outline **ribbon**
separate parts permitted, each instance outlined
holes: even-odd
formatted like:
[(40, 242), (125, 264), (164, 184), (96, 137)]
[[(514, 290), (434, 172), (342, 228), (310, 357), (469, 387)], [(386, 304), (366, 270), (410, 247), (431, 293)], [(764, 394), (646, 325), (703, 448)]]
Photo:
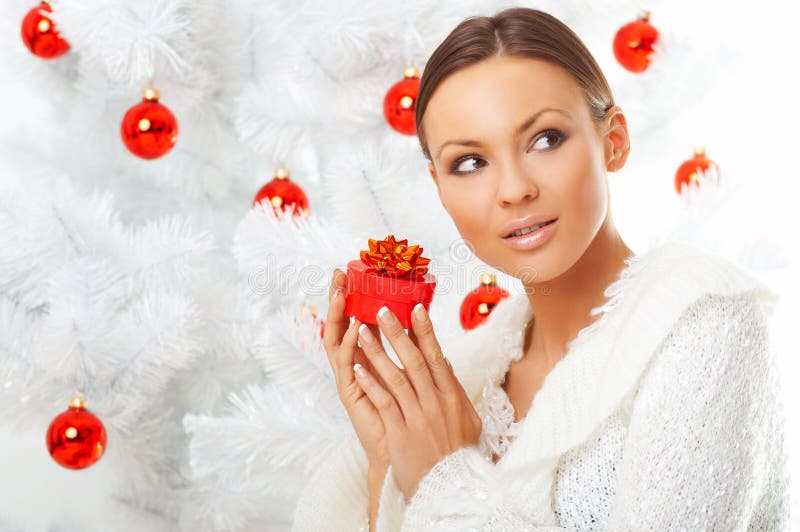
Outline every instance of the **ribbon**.
[(427, 271), (430, 260), (421, 256), (423, 249), (417, 245), (408, 246), (408, 239), (396, 241), (394, 235), (390, 234), (382, 240), (369, 239), (369, 250), (360, 250), (360, 258), (365, 264), (376, 269), (381, 274), (397, 277), (406, 277), (415, 278), (422, 277)]

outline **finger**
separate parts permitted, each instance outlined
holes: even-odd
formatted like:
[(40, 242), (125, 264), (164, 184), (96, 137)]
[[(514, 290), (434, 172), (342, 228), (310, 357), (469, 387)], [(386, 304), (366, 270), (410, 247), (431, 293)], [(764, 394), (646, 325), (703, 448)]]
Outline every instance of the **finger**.
[[(354, 318), (346, 331), (338, 350), (334, 364), (337, 374), (337, 379), (341, 378), (344, 385), (351, 385), (355, 380), (353, 375), (352, 368), (353, 364), (357, 362), (360, 363), (373, 373), (373, 378), (376, 378), (384, 389), (388, 389), (387, 385), (380, 376), (364, 352), (362, 348), (358, 347), (358, 328), (362, 325), (361, 321)], [(363, 324), (373, 330), (378, 331), (377, 326), (369, 324)]]
[(373, 404), (380, 414), (387, 431), (392, 433), (397, 434), (404, 428), (405, 424), (403, 416), (394, 396), (381, 386), (375, 378), (360, 364), (356, 364), (352, 369), (357, 376), (357, 382), (365, 392)]
[(422, 352), (436, 387), (444, 393), (455, 393), (455, 377), (443, 353), (434, 331), (432, 323), (426, 310), (422, 304), (417, 304), (412, 313), (412, 327), (415, 332), (420, 352)]
[(381, 331), (387, 338), (400, 359), (418, 397), (421, 404), (431, 405), (438, 404), (436, 391), (430, 370), (424, 356), (404, 330), (400, 322), (391, 310), (384, 306), (378, 312), (378, 320)]
[(345, 302), (345, 298), (343, 294), (344, 286), (344, 273), (337, 269), (334, 272), (329, 295), (329, 305), (324, 328), (323, 337), (323, 345), (330, 359), (330, 352), (335, 350), (340, 343), (344, 334), (348, 327), (350, 322), (349, 317), (344, 314)]
[(417, 394), (405, 371), (400, 369), (389, 357), (370, 329), (363, 323), (359, 328), (359, 337), (363, 350), (373, 367), (382, 378), (387, 387), (386, 390), (392, 394), (399, 405), (406, 420), (423, 415)]
[[(358, 363), (365, 367), (369, 371), (373, 373), (373, 378), (378, 378), (375, 371), (370, 362), (366, 356), (360, 348), (356, 349), (353, 358), (354, 364)], [(383, 383), (381, 381), (381, 385), (385, 387)]]
[[(360, 362), (362, 360), (366, 362), (366, 364), (362, 363), (372, 374), (373, 378), (377, 379), (384, 389), (388, 389), (388, 387), (379, 373), (373, 368), (371, 363), (364, 353), (362, 348), (360, 346), (356, 353), (361, 356), (361, 360), (356, 360), (356, 362)], [(383, 341), (379, 327), (377, 325), (368, 323), (366, 324), (375, 339), (376, 338), (380, 343), (380, 348), (385, 350)]]
[(346, 277), (343, 271), (335, 267), (331, 276), (331, 282), (329, 288), (329, 302), (333, 294), (337, 287), (338, 288), (344, 289), (345, 285), (345, 279)]
[(353, 359), (355, 363), (359, 363), (363, 365), (367, 370), (371, 372), (373, 378), (375, 378), (384, 389), (388, 389), (386, 384), (366, 356), (361, 348), (356, 348)]
[(355, 354), (358, 349), (357, 344), (358, 335), (357, 331), (358, 323), (358, 319), (353, 321), (346, 330), (338, 347), (335, 351), (334, 364), (334, 371), (336, 375), (337, 384), (340, 388), (351, 386), (355, 381), (353, 373), (353, 367)]
[(414, 332), (412, 327), (412, 329), (408, 329), (408, 336), (417, 347), (419, 350), (419, 346), (418, 339), (415, 332)]
[[(379, 342), (382, 349), (384, 349), (384, 345), (378, 325), (366, 323), (363, 325), (367, 326), (375, 339)], [(373, 377), (377, 377), (374, 374)]]

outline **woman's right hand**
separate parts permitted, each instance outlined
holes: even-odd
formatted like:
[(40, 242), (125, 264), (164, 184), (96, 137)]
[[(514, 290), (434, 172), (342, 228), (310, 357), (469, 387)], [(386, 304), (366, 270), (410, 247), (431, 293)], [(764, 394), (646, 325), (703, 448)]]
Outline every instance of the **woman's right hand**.
[[(355, 379), (353, 365), (358, 362), (373, 375), (380, 379), (377, 372), (372, 367), (363, 351), (358, 345), (358, 327), (363, 323), (356, 319), (351, 322), (350, 318), (344, 314), (345, 298), (343, 293), (345, 285), (345, 273), (336, 268), (333, 273), (329, 294), (329, 305), (324, 329), (323, 344), (336, 381), (339, 397), (345, 408), (362, 446), (365, 450), (371, 466), (377, 468), (389, 467), (389, 457), (385, 428), (381, 416), (369, 398)], [(376, 338), (381, 339), (380, 328), (376, 325), (366, 324)]]

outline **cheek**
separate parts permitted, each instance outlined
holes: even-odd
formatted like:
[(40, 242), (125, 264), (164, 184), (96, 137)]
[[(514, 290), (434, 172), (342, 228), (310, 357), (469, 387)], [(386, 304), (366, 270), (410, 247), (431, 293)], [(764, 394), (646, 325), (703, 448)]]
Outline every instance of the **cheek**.
[(592, 148), (584, 143), (575, 147), (569, 158), (569, 170), (563, 174), (564, 179), (559, 190), (564, 213), (574, 222), (573, 228), (578, 231), (595, 228), (604, 217), (607, 201), (604, 169), (599, 166)]
[(465, 240), (476, 241), (480, 240), (487, 231), (485, 220), (488, 220), (488, 195), (485, 191), (471, 190), (468, 184), (464, 183), (453, 185), (449, 183), (442, 188), (442, 200), (447, 206), (447, 210), (460, 234)]

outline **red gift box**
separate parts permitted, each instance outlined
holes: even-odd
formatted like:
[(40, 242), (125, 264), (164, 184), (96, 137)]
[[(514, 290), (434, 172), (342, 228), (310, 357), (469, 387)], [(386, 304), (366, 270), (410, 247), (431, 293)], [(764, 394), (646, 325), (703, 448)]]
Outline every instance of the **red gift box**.
[(421, 256), (422, 249), (418, 246), (407, 246), (407, 240), (396, 241), (393, 235), (389, 235), (383, 241), (369, 239), (370, 251), (361, 250), (361, 259), (348, 262), (344, 294), (346, 299), (344, 313), (368, 324), (377, 324), (377, 311), (385, 305), (397, 316), (404, 329), (411, 329), (411, 313), (418, 302), (428, 310), (436, 284), (436, 277), (427, 271), (428, 259)]

